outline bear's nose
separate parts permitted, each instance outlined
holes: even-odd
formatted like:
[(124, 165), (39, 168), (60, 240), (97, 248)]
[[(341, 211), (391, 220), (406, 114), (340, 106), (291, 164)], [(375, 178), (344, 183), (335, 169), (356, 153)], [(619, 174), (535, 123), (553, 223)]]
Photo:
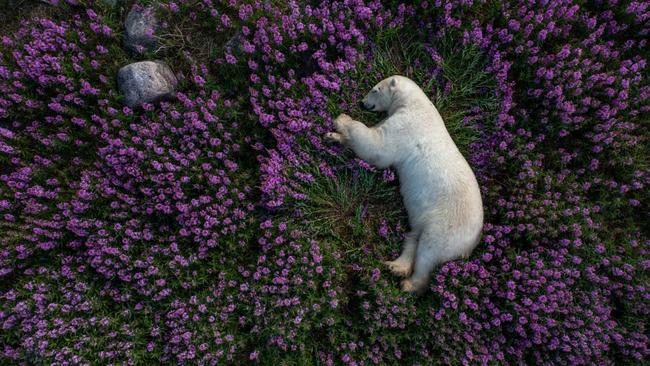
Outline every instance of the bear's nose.
[(358, 104), (358, 106), (362, 109), (366, 109), (365, 105), (363, 101), (359, 101)]

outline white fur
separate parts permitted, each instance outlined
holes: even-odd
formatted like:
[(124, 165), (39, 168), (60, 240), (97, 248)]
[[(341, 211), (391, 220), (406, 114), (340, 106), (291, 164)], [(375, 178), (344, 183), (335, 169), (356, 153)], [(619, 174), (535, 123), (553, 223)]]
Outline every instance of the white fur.
[(437, 266), (451, 260), (468, 257), (479, 242), (483, 223), (483, 208), (479, 186), (471, 169), (450, 136), (439, 113), (424, 92), (411, 80), (402, 76), (392, 76), (379, 82), (363, 100), (364, 108), (375, 111), (388, 111), (388, 117), (378, 125), (370, 128), (344, 114), (339, 115), (334, 122), (336, 132), (329, 132), (326, 137), (348, 146), (362, 159), (379, 168), (395, 167), (399, 175), (401, 192), (408, 215), (411, 232), (406, 235), (402, 253), (398, 259), (386, 263), (393, 273), (407, 278), (401, 283), (404, 291), (421, 292), (428, 288), (431, 271)]

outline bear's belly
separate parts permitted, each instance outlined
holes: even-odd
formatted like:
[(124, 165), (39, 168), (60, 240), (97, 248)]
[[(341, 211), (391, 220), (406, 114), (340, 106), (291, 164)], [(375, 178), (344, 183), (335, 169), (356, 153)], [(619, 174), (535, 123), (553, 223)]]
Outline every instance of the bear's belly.
[(408, 215), (410, 227), (416, 230), (425, 226), (432, 221), (445, 222), (445, 226), (459, 230), (464, 230), (467, 225), (474, 226), (472, 217), (477, 215), (472, 211), (483, 210), (480, 206), (480, 192), (474, 178), (473, 173), (464, 159), (450, 156), (436, 158), (420, 156), (397, 167), (400, 183), (400, 191)]
[(400, 192), (406, 209), (408, 213), (409, 223), (413, 228), (419, 227), (421, 222), (429, 211), (440, 204), (442, 199), (446, 197), (446, 191), (444, 182), (442, 178), (425, 168), (419, 170), (416, 165), (409, 168), (411, 169), (398, 168), (398, 174), (400, 178)]

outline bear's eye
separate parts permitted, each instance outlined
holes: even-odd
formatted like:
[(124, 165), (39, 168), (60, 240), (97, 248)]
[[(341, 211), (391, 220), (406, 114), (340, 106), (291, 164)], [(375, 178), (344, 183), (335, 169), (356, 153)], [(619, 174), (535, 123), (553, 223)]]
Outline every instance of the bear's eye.
[(372, 93), (376, 93), (379, 91), (377, 90), (372, 90)]

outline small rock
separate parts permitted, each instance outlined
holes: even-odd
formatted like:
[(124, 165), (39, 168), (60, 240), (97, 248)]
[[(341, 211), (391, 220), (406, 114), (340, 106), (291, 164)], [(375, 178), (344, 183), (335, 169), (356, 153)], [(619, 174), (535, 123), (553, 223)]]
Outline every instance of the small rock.
[(159, 22), (156, 16), (154, 6), (143, 7), (139, 5), (134, 5), (127, 15), (125, 23), (125, 36), (124, 43), (127, 48), (135, 52), (141, 53), (145, 51), (150, 51), (154, 49), (156, 45), (155, 33), (159, 27)]
[(143, 61), (130, 64), (121, 68), (118, 72), (118, 86), (120, 91), (124, 97), (124, 103), (130, 107), (137, 106), (145, 102), (149, 103), (172, 97), (177, 80), (171, 69), (164, 63), (160, 61)]

